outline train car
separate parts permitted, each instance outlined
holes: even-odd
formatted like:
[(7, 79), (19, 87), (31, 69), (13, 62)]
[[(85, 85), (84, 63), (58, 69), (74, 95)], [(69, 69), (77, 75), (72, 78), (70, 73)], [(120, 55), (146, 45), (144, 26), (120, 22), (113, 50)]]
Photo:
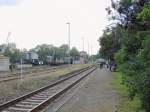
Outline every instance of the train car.
[(46, 63), (49, 65), (60, 65), (65, 64), (64, 59), (60, 58), (58, 58), (51, 56), (47, 56), (46, 59)]

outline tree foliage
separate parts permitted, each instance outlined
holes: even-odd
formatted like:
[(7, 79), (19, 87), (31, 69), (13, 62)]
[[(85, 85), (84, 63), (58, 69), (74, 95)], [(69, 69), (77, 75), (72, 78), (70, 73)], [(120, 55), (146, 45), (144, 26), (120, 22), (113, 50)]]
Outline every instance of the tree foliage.
[[(41, 44), (43, 45), (39, 45), (32, 49), (31, 50), (31, 51), (37, 52), (39, 56), (40, 59), (44, 61), (45, 60), (47, 56), (53, 56), (56, 60), (56, 58), (59, 59), (64, 59), (64, 58), (69, 56), (69, 49), (68, 45), (64, 44), (59, 47), (53, 46), (54, 45)], [(72, 59), (76, 59), (79, 55), (79, 50), (78, 52), (77, 48), (73, 47), (70, 51), (70, 55), (74, 58)]]
[(78, 50), (76, 49), (78, 48), (73, 47), (70, 51), (70, 55), (74, 58), (72, 59), (77, 59), (75, 58), (80, 56), (78, 55), (80, 55)]
[[(119, 67), (119, 70), (124, 74), (123, 77), (123, 82), (129, 89), (129, 96), (132, 100), (136, 94), (137, 95), (139, 96), (141, 100), (141, 105), (145, 110), (146, 112), (150, 112), (150, 0), (123, 0), (115, 1), (115, 2), (112, 0), (112, 7), (107, 8), (108, 13), (111, 17), (111, 21), (115, 21), (116, 25), (110, 28), (112, 30), (105, 30), (103, 35), (100, 39), (100, 43), (101, 47), (100, 51), (103, 56), (109, 59), (112, 58), (116, 61)], [(115, 29), (119, 29), (114, 36), (112, 32), (116, 30)], [(119, 36), (116, 40), (113, 39), (117, 36), (116, 35), (120, 35)], [(118, 46), (115, 45), (117, 42)]]
[(102, 36), (102, 38), (101, 36), (99, 40), (101, 48), (100, 50), (100, 54), (107, 59), (113, 59), (115, 52), (119, 50), (121, 44), (120, 41), (121, 43), (120, 38), (121, 33), (120, 32), (120, 28), (118, 27), (116, 28), (115, 28), (111, 30), (109, 29), (105, 30)]
[(10, 62), (13, 63), (19, 62), (21, 57), (23, 53), (21, 52), (22, 51), (16, 48), (16, 44), (14, 43), (10, 43), (8, 44), (4, 44), (0, 45), (1, 52), (0, 50), (1, 54), (3, 54), (5, 56), (10, 58)]

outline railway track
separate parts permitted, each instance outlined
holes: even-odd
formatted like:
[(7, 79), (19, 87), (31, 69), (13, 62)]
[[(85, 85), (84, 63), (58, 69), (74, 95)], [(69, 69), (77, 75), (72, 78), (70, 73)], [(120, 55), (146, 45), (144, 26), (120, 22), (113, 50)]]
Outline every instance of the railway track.
[[(40, 69), (42, 68), (38, 69), (34, 69), (31, 71), (27, 71), (23, 72), (23, 77), (20, 77), (20, 73), (14, 74), (13, 74), (10, 76), (0, 77), (0, 83), (3, 82), (12, 81), (10, 80), (15, 80), (26, 77), (28, 76), (26, 74), (35, 74), (40, 72), (41, 73), (47, 73), (54, 70), (61, 69), (66, 67), (66, 65), (64, 65), (62, 66), (47, 68), (42, 69), (44, 68)], [(33, 76), (35, 75), (31, 75)]]
[[(59, 66), (53, 66), (55, 67), (48, 66), (44, 66), (29, 68), (24, 69), (26, 68), (24, 68), (22, 71), (23, 74), (34, 73), (42, 71), (51, 70), (52, 69), (63, 68), (67, 66), (68, 65), (63, 65)], [(21, 71), (22, 70), (17, 69), (19, 70), (15, 70), (12, 72), (8, 72), (0, 73), (0, 78), (4, 78), (9, 77), (20, 75)], [(5, 75), (2, 75), (3, 74)]]
[(0, 112), (37, 112), (43, 109), (44, 109), (44, 107), (51, 103), (56, 99), (59, 97), (71, 88), (96, 69), (96, 67), (95, 66), (91, 66), (77, 71), (66, 77), (63, 78), (50, 85), (47, 86), (39, 89), (26, 95), (20, 97), (8, 102), (4, 104), (0, 105)]

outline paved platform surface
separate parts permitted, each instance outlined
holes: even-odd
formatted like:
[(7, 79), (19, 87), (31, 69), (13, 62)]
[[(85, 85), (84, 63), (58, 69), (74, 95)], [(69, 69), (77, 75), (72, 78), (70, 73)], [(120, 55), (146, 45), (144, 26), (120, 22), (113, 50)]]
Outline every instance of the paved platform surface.
[(64, 104), (58, 111), (59, 112), (116, 112), (116, 107), (118, 104), (118, 96), (117, 96), (115, 91), (113, 90), (111, 85), (111, 81), (113, 77), (111, 71), (110, 73), (107, 69), (99, 70), (101, 69), (97, 69), (96, 71), (92, 73), (92, 75), (88, 81), (77, 91), (75, 95)]

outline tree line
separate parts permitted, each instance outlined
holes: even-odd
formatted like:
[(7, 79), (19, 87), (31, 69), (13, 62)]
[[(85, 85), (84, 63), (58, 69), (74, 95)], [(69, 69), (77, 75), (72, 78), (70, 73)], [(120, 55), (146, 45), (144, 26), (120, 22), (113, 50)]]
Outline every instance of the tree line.
[(128, 87), (129, 91), (129, 96), (131, 100), (136, 96), (136, 95), (140, 97), (141, 105), (141, 106), (146, 112), (150, 112), (150, 0), (123, 0), (115, 1), (111, 0), (111, 6), (105, 9), (108, 13), (109, 19), (110, 20), (112, 24), (107, 27), (106, 28), (103, 33), (103, 35), (99, 38), (99, 42), (101, 47), (100, 50), (101, 56), (109, 60), (112, 60), (116, 62), (118, 66), (118, 70), (123, 73), (123, 77), (122, 79), (124, 84)]
[[(20, 62), (20, 59), (23, 58), (23, 59), (25, 58), (25, 54), (28, 52), (34, 52), (38, 54), (39, 58), (39, 60), (45, 61), (47, 56), (52, 56), (58, 59), (63, 58), (70, 56), (74, 59), (75, 59), (80, 56), (78, 49), (75, 47), (73, 47), (70, 51), (69, 53), (69, 49), (68, 45), (64, 44), (59, 47), (58, 47), (51, 45), (46, 44), (38, 45), (36, 47), (29, 50), (23, 49), (22, 50), (15, 47), (16, 45), (14, 43), (10, 43), (10, 45), (8, 45), (4, 44), (0, 45), (1, 50), (1, 54), (10, 58), (10, 62), (13, 63)], [(13, 48), (10, 46), (14, 46)]]

